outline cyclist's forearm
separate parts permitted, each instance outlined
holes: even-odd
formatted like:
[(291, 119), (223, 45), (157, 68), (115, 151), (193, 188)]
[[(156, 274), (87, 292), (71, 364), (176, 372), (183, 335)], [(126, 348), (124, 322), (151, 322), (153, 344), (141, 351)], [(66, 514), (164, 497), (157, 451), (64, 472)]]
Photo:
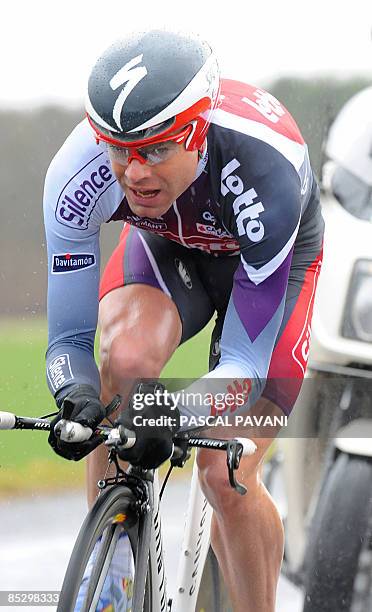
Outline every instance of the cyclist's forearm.
[(251, 408), (257, 401), (262, 393), (265, 386), (271, 357), (276, 337), (283, 317), (284, 301), (283, 297), (268, 323), (264, 326), (256, 337), (250, 337), (242, 321), (242, 315), (238, 311), (233, 299), (230, 300), (226, 316), (220, 344), (221, 348), (221, 358), (216, 368), (186, 389), (178, 397), (178, 407), (182, 415), (202, 417), (222, 415), (243, 415), (248, 413)]
[(79, 384), (87, 384), (93, 386), (99, 394), (100, 390), (100, 381), (98, 369), (94, 359), (94, 334), (80, 334), (73, 337), (67, 338), (54, 343), (49, 347), (46, 355), (47, 367), (47, 380), (49, 388), (52, 394), (60, 399), (67, 394), (68, 390), (72, 385)]
[(249, 376), (248, 372), (238, 367), (222, 366), (192, 384), (188, 387), (172, 394), (172, 399), (179, 409), (181, 416), (182, 430), (193, 426), (194, 416), (201, 425), (204, 419), (209, 419), (221, 415), (234, 415), (247, 414), (260, 396), (265, 385), (265, 379)]

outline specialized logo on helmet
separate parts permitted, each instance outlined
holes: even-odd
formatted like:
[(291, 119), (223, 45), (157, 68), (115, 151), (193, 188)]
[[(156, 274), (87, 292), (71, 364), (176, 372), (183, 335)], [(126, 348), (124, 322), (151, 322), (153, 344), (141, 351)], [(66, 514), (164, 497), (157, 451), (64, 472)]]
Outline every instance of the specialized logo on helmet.
[[(246, 234), (249, 239), (253, 242), (260, 242), (264, 236), (265, 230), (263, 223), (259, 219), (259, 215), (265, 210), (263, 205), (260, 201), (253, 203), (258, 196), (256, 191), (252, 187), (244, 192), (244, 185), (242, 179), (237, 175), (232, 173), (241, 165), (239, 161), (234, 158), (222, 169), (221, 176), (221, 193), (224, 197), (230, 192), (237, 196), (233, 203), (233, 207), (236, 218), (236, 222), (239, 236)], [(244, 224), (248, 219), (248, 223)]]
[(110, 86), (114, 92), (125, 83), (126, 84), (120, 93), (115, 103), (113, 110), (113, 118), (118, 128), (122, 130), (123, 128), (121, 124), (121, 113), (126, 100), (129, 95), (136, 86), (148, 73), (146, 66), (139, 66), (135, 68), (138, 64), (142, 62), (143, 54), (141, 54), (128, 62), (114, 75), (110, 81)]

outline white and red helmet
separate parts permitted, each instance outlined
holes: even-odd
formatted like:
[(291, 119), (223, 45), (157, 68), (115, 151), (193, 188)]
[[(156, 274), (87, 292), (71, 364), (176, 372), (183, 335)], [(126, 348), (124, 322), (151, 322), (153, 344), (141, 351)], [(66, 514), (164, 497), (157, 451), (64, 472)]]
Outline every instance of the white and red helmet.
[(185, 126), (190, 125), (190, 133), (185, 144), (187, 150), (200, 149), (207, 133), (213, 111), (219, 103), (220, 83), (218, 64), (216, 58), (208, 44), (199, 38), (162, 30), (155, 30), (144, 33), (135, 33), (111, 45), (96, 62), (89, 77), (86, 104), (86, 112), (97, 138), (116, 146), (133, 146), (150, 144), (165, 139)]

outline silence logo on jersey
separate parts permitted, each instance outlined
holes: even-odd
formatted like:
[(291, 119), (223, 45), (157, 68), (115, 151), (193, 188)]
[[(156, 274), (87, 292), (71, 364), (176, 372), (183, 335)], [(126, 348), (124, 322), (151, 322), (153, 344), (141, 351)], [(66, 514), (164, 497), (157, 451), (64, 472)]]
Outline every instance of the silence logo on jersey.
[(62, 354), (55, 358), (49, 365), (47, 372), (49, 381), (54, 391), (56, 391), (67, 381), (73, 379), (69, 356), (68, 354)]
[(65, 186), (59, 196), (55, 213), (57, 221), (62, 224), (82, 230), (88, 227), (89, 220), (96, 205), (99, 199), (103, 194), (115, 181), (108, 160), (99, 159), (103, 154), (101, 153), (78, 171)]
[(52, 274), (73, 272), (92, 267), (96, 263), (95, 259), (95, 255), (90, 253), (77, 254), (77, 253), (72, 254), (66, 253), (68, 254), (53, 254), (52, 259)]
[(261, 241), (265, 233), (265, 229), (261, 220), (259, 220), (259, 215), (265, 210), (261, 201), (253, 202), (258, 196), (256, 191), (252, 188), (245, 191), (245, 187), (241, 178), (233, 173), (242, 165), (235, 157), (222, 169), (221, 176), (221, 193), (224, 197), (230, 192), (237, 196), (233, 202), (233, 208), (236, 218), (237, 229), (240, 237), (246, 234), (249, 240), (253, 242), (257, 242)]

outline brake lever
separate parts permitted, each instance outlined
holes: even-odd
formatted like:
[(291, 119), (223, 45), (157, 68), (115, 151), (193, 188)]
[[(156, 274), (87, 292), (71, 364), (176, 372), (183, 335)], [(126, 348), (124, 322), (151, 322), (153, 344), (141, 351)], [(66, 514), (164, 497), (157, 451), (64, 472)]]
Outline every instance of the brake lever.
[(191, 450), (188, 446), (189, 435), (185, 434), (177, 434), (176, 439), (174, 439), (174, 450), (172, 456), (170, 460), (172, 467), (183, 467), (191, 455)]
[(228, 442), (226, 451), (227, 457), (227, 463), (229, 480), (231, 487), (235, 489), (240, 495), (245, 495), (247, 492), (247, 488), (236, 480), (234, 472), (239, 467), (241, 458), (243, 453), (243, 448), (242, 444), (234, 440)]
[(106, 418), (110, 416), (120, 405), (122, 401), (122, 397), (119, 395), (115, 395), (112, 401), (105, 408), (106, 414)]

